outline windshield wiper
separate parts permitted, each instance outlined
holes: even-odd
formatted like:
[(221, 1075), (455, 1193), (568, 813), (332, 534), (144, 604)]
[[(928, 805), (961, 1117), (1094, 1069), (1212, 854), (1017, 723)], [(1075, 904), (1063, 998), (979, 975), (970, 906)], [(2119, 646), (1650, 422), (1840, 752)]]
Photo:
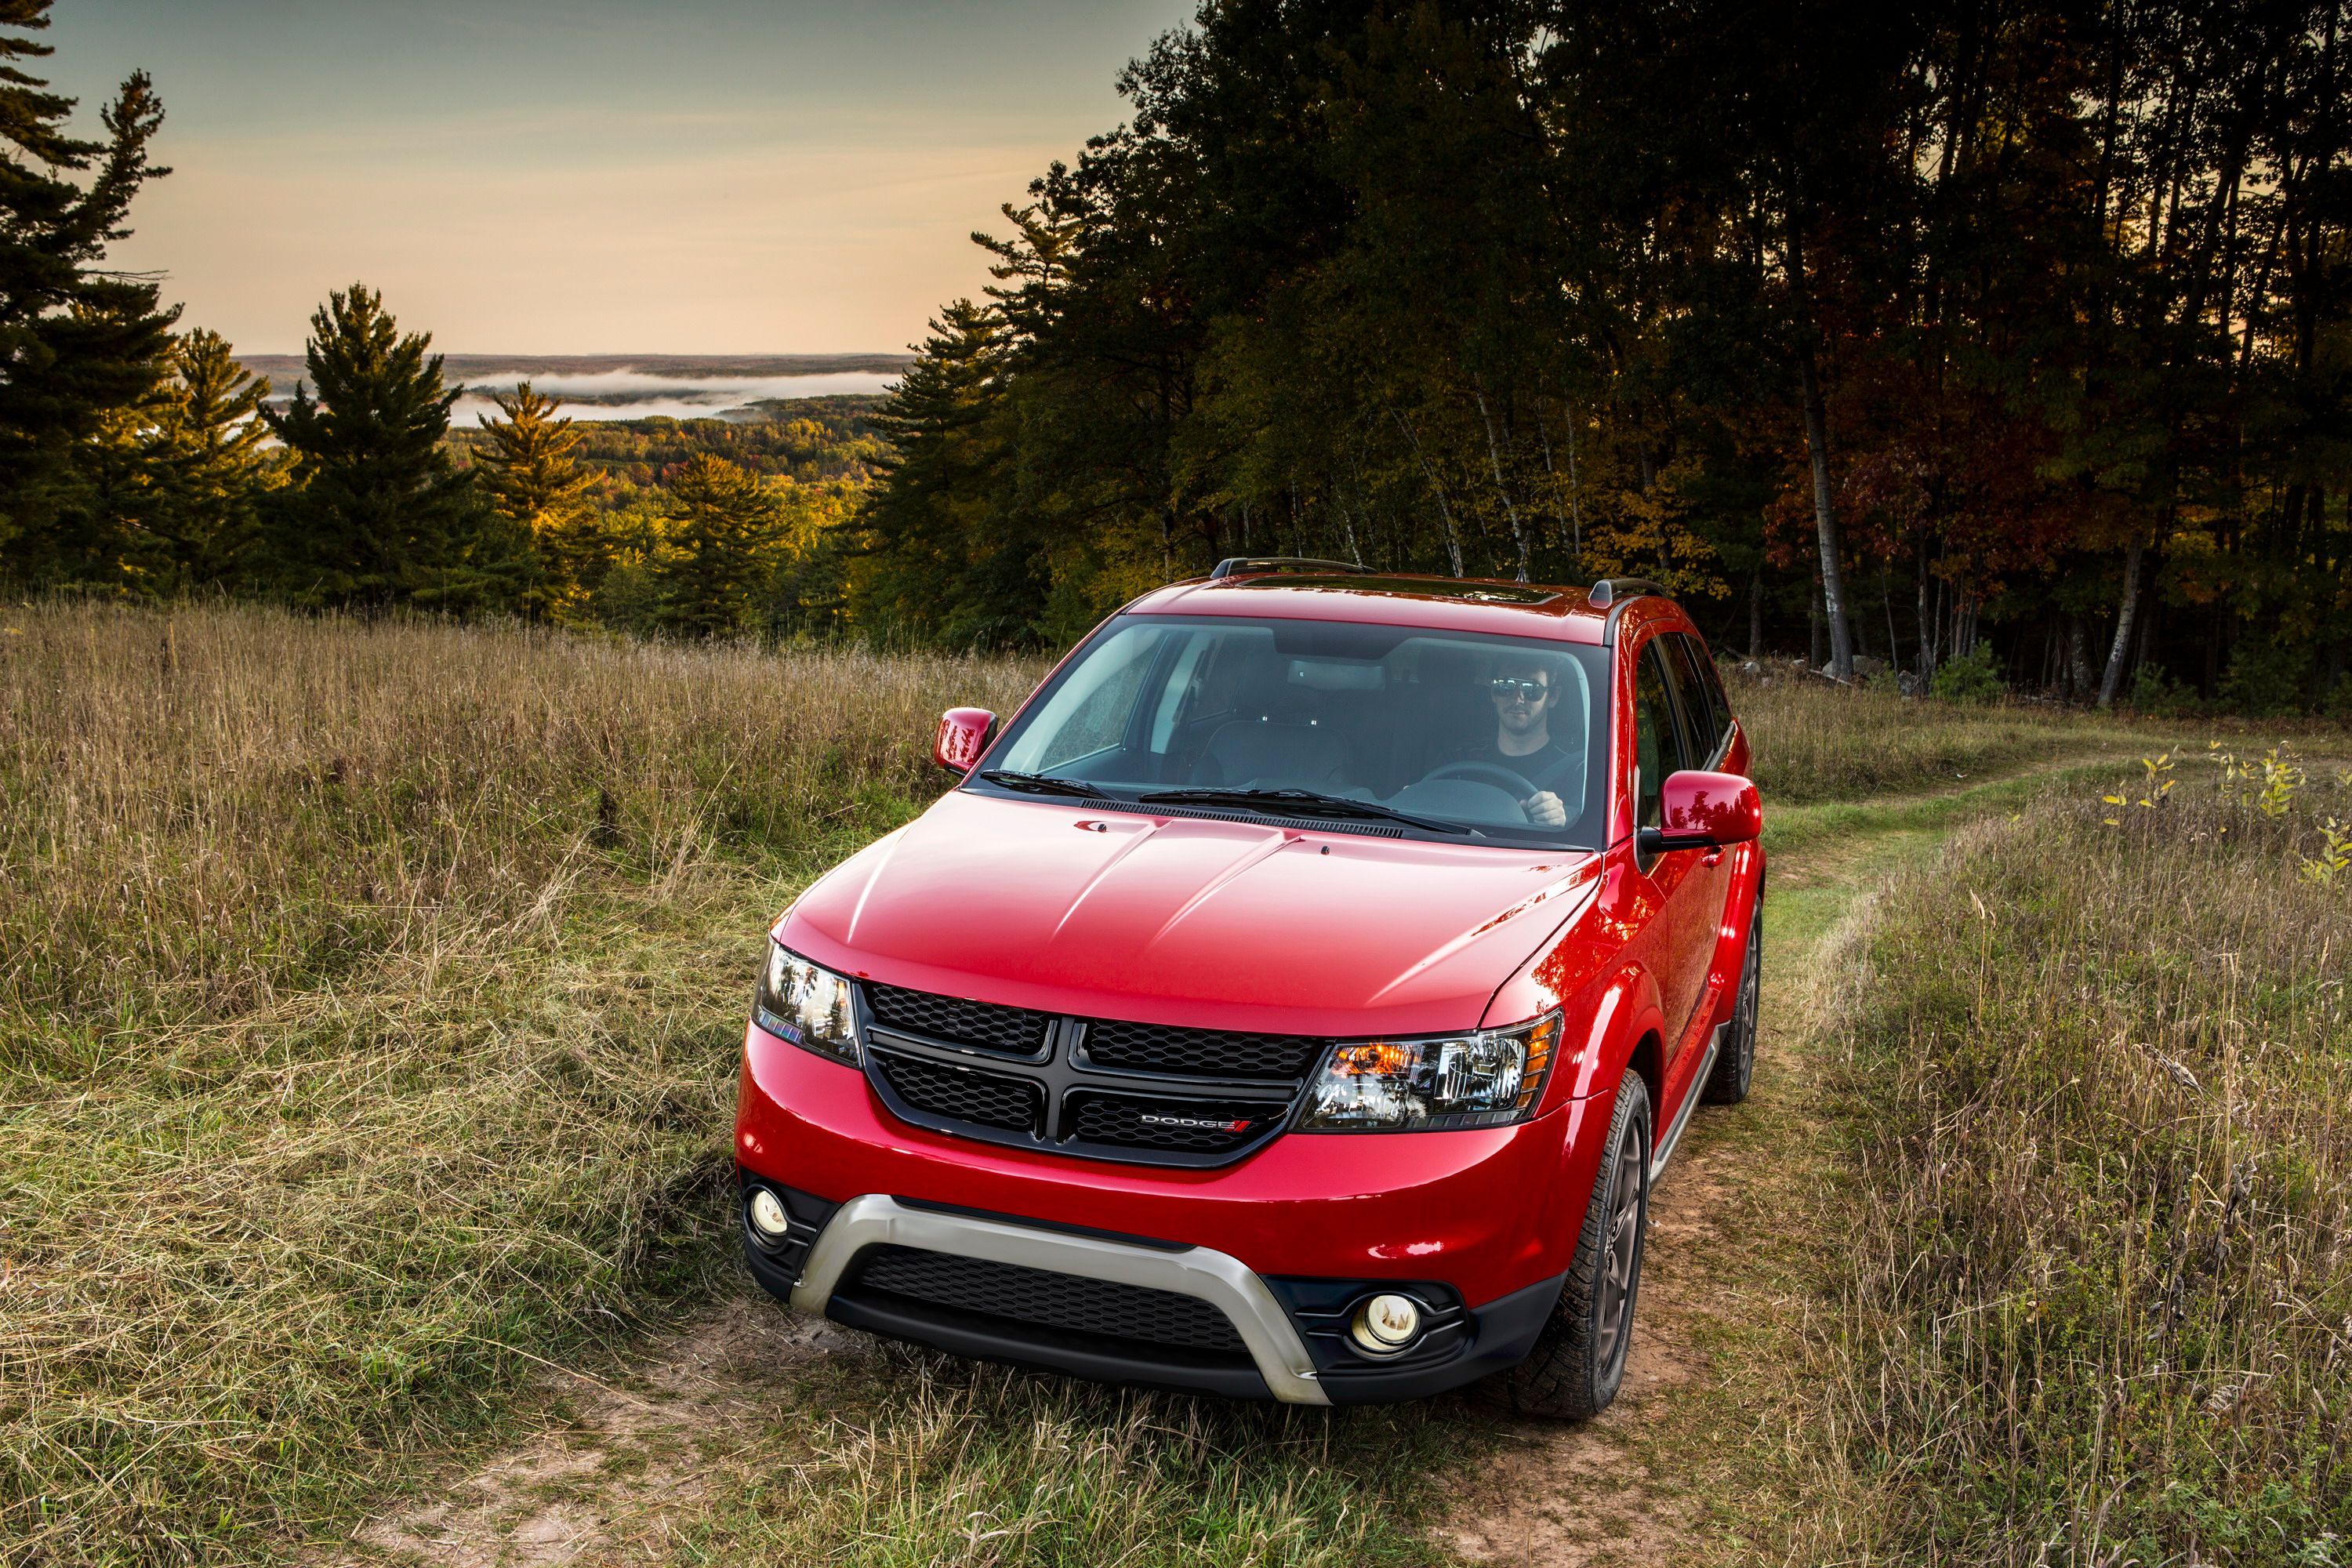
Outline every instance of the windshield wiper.
[(1190, 787), (1146, 793), (1136, 796), (1137, 804), (1259, 806), (1275, 815), (1350, 816), (1394, 821), (1427, 830), (1457, 835), (1477, 833), (1473, 827), (1402, 812), (1373, 801), (1337, 795), (1303, 788)]
[(978, 775), (987, 782), (1007, 788), (1043, 795), (1065, 795), (1096, 799), (1116, 799), (1109, 793), (1088, 782), (1004, 769), (991, 769)]

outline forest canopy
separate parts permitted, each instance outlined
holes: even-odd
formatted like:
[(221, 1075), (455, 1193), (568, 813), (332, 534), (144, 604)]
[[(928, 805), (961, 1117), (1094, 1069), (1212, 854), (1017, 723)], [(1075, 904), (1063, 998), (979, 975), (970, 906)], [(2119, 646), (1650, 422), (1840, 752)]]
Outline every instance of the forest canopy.
[(1383, 569), (1573, 583), (1633, 573), (1677, 591), (1725, 653), (1800, 650), (1833, 675), (1958, 689), (2009, 683), (2076, 701), (2352, 712), (2352, 290), (2345, 5), (2220, 0), (1926, 4), (1211, 0), (1119, 76), (1129, 116), (1035, 178), (984, 246), (994, 285), (943, 305), (893, 396), (775, 405), (744, 419), (573, 424), (528, 385), (501, 390), (489, 427), (453, 427), (442, 359), (362, 282), (320, 306), (291, 404), (106, 257), (147, 181), (163, 109), (145, 76), (126, 80), (87, 141), (36, 74), (48, 0), (0, 0), (0, 577), (20, 587), (124, 596), (219, 590), (325, 605), (416, 605), (694, 636), (842, 637), (955, 647), (1062, 646), (1131, 595), (1241, 553), (1333, 555)]
[(2187, 685), (2271, 709), (2352, 704), (2347, 431), (2347, 78), (2343, 6), (2316, 5), (1412, 4), (1218, 0), (1124, 73), (1132, 119), (1042, 175), (991, 237), (997, 287), (946, 308), (883, 420), (894, 456), (862, 518), (852, 615), (943, 641), (1065, 641), (1130, 594), (1234, 554), (1291, 551), (1404, 569), (1573, 582), (1626, 571), (1660, 578), (1692, 601), (1720, 647), (1801, 647), (1843, 673), (1859, 653), (1927, 677), (1961, 657), (2084, 701)]

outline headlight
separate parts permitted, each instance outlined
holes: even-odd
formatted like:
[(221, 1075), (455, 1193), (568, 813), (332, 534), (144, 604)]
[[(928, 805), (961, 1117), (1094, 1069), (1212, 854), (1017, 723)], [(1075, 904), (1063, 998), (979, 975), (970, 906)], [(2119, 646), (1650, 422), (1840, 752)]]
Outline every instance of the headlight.
[(764, 1030), (819, 1054), (856, 1066), (861, 1060), (853, 1019), (850, 981), (802, 958), (772, 942), (755, 1000), (754, 1021)]
[(1331, 1047), (1300, 1125), (1305, 1130), (1442, 1130), (1501, 1125), (1527, 1119), (1536, 1105), (1560, 1036), (1562, 1016), (1558, 1012), (1523, 1025), (1441, 1037), (1342, 1043)]

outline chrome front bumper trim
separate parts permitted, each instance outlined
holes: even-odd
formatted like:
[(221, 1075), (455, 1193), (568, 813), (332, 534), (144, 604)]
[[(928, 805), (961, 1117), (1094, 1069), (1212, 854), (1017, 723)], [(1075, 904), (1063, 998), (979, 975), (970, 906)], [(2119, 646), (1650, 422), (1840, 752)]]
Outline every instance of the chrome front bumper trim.
[(868, 1194), (842, 1205), (817, 1237), (790, 1300), (796, 1311), (822, 1316), (850, 1260), (869, 1245), (892, 1244), (1164, 1290), (1203, 1300), (1223, 1311), (1237, 1331), (1265, 1384), (1278, 1401), (1328, 1405), (1310, 1359), (1286, 1313), (1264, 1282), (1240, 1260), (1220, 1251), (1196, 1247), (1171, 1251), (1089, 1236), (1036, 1229), (993, 1219), (902, 1205), (885, 1194)]

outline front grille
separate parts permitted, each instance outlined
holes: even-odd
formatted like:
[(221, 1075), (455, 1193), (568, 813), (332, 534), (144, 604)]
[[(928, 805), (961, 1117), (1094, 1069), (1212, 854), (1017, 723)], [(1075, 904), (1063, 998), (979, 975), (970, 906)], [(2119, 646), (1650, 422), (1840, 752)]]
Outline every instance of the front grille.
[(939, 1307), (1072, 1332), (1215, 1352), (1246, 1353), (1243, 1340), (1222, 1310), (1205, 1300), (1179, 1293), (923, 1249), (885, 1245), (866, 1248), (853, 1273), (853, 1289), (884, 1292)]
[(866, 988), (869, 1005), (877, 1022), (937, 1038), (1014, 1056), (1034, 1056), (1044, 1047), (1051, 1016), (1032, 1011), (871, 984)]
[(1085, 1020), (868, 983), (861, 987), (869, 1079), (887, 1107), (902, 1120), (940, 1131), (1017, 1147), (1145, 1163), (1203, 1167), (1230, 1163), (1278, 1135), (1328, 1041), (1296, 1036), (1248, 1034), (1112, 1020)]
[(870, 1058), (887, 1083), (909, 1105), (936, 1116), (996, 1129), (1033, 1133), (1037, 1131), (1043, 1100), (1042, 1088), (1032, 1080), (943, 1064), (891, 1052), (873, 1050)]
[(1255, 1142), (1270, 1121), (1279, 1121), (1287, 1111), (1282, 1104), (1223, 1104), (1190, 1100), (1168, 1101), (1079, 1089), (1070, 1095), (1066, 1113), (1066, 1135), (1085, 1142), (1118, 1146), (1202, 1152), (1227, 1152)]
[(1090, 1021), (1086, 1026), (1085, 1046), (1088, 1058), (1097, 1065), (1131, 1071), (1245, 1079), (1286, 1080), (1301, 1078), (1309, 1070), (1326, 1041), (1297, 1037), (1231, 1033), (1118, 1021)]

